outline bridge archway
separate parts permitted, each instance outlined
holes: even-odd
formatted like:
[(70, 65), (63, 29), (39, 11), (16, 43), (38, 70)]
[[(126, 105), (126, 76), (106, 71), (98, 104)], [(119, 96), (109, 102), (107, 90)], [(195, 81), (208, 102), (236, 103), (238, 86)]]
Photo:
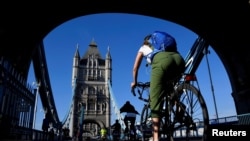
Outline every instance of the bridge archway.
[[(1, 9), (2, 19), (0, 27), (0, 47), (0, 56), (3, 56), (9, 59), (22, 74), (27, 77), (32, 58), (37, 47), (48, 33), (61, 24), (74, 18), (81, 16), (98, 13), (113, 12), (117, 12), (138, 14), (150, 16), (174, 22), (190, 29), (208, 41), (211, 46), (216, 52), (225, 66), (227, 72), (233, 89), (232, 94), (234, 98), (236, 109), (238, 114), (250, 113), (250, 61), (248, 48), (250, 45), (248, 38), (250, 35), (250, 21), (248, 20), (250, 16), (250, 10), (248, 1), (237, 1), (222, 3), (212, 2), (208, 3), (203, 1), (194, 3), (189, 1), (180, 3), (172, 3), (163, 1), (158, 3), (157, 6), (152, 6), (151, 3), (135, 3), (131, 4), (128, 2), (121, 3), (117, 1), (111, 4), (103, 3), (96, 4), (95, 2), (85, 3), (84, 4), (75, 2), (65, 3), (61, 2), (59, 6), (55, 7), (49, 3), (41, 3), (39, 7), (35, 5), (27, 7), (16, 4), (19, 7), (12, 8), (13, 4), (4, 3), (2, 6), (6, 7), (5, 10)], [(210, 14), (205, 7), (206, 6), (214, 10)], [(177, 10), (186, 11), (178, 13)], [(237, 12), (230, 9), (238, 9)], [(44, 93), (48, 92), (44, 89)], [(164, 14), (161, 10), (164, 9)]]
[(87, 126), (88, 124), (92, 124), (97, 125), (97, 129), (96, 126), (92, 128), (89, 130), (83, 130), (82, 134), (84, 134), (84, 136), (93, 136), (91, 137), (98, 135), (99, 132), (101, 128), (106, 128), (105, 124), (101, 121), (100, 120), (92, 119), (84, 119), (83, 122), (82, 126), (86, 125)]
[(83, 122), (83, 124), (93, 123), (99, 125), (97, 126), (101, 128), (106, 127), (104, 123), (102, 121), (93, 119), (84, 119)]

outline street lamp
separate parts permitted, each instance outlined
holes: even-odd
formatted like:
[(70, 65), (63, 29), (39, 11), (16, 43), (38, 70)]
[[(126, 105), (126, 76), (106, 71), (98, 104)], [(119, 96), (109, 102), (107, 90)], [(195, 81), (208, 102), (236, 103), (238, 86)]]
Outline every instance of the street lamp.
[[(218, 117), (219, 119), (218, 114), (217, 107), (215, 97), (213, 84), (211, 75), (209, 63), (207, 55), (205, 56), (206, 58), (206, 60), (208, 68), (209, 77), (211, 86), (213, 99), (214, 103), (215, 113), (216, 118), (216, 122), (218, 122)], [(204, 51), (205, 54), (211, 53), (207, 50), (207, 47)]]
[(37, 104), (39, 91), (40, 83), (33, 82), (33, 86), (34, 84), (36, 88), (35, 91), (35, 102), (34, 109), (33, 122), (33, 129), (35, 129), (36, 116), (37, 110)]

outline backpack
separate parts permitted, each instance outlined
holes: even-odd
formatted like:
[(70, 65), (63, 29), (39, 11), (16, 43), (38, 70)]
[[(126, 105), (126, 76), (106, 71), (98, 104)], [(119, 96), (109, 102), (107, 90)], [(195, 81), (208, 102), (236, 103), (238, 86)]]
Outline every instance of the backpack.
[(168, 33), (160, 31), (156, 31), (154, 32), (150, 35), (146, 37), (146, 41), (147, 39), (148, 41), (151, 45), (150, 47), (151, 47), (153, 51), (146, 56), (149, 63), (151, 63), (153, 59), (153, 58), (158, 52), (167, 51), (177, 51), (176, 43), (175, 38), (168, 34)]

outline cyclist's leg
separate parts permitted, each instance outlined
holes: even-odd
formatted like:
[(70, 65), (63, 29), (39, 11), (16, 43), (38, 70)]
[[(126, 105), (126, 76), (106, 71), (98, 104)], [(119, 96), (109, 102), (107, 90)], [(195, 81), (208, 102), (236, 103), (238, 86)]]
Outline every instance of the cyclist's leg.
[(159, 120), (160, 122), (159, 118), (152, 118), (152, 124), (153, 128), (152, 126), (153, 130), (153, 139), (158, 139), (159, 137)]
[(161, 117), (162, 101), (164, 96), (163, 95), (164, 92), (162, 91), (157, 91), (159, 92), (157, 95), (157, 92), (154, 98), (150, 93), (150, 96), (152, 96), (150, 100), (151, 100), (150, 106), (151, 112), (152, 124), (153, 140), (155, 141), (159, 141), (160, 133), (160, 125)]
[[(162, 63), (166, 61), (162, 61), (162, 56), (165, 60), (165, 56), (162, 54), (161, 56), (160, 54), (154, 57), (157, 57), (153, 59), (151, 74), (150, 87), (150, 105), (152, 121), (153, 136), (153, 140), (156, 141), (160, 140), (159, 139), (159, 132), (161, 107), (161, 101), (164, 97), (165, 83), (164, 84), (165, 78), (164, 80), (165, 72), (165, 63)], [(168, 62), (167, 63), (168, 65)]]
[[(151, 113), (152, 123), (153, 135), (153, 139), (154, 141), (158, 141), (159, 139), (159, 134), (160, 136), (159, 130), (160, 125), (161, 101), (162, 100), (164, 96), (163, 95), (164, 92), (162, 91), (163, 87), (160, 80), (157, 80), (161, 78), (159, 78), (155, 76), (154, 78), (152, 77), (151, 78), (151, 82), (153, 82), (152, 87), (150, 82), (150, 105)], [(154, 75), (150, 75), (152, 76)]]

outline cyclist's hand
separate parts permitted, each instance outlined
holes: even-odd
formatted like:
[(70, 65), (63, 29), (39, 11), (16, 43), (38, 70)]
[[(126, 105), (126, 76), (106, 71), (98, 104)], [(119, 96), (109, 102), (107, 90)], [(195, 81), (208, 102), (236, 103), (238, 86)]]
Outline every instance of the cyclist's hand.
[(137, 84), (135, 82), (131, 82), (131, 90), (135, 88)]

